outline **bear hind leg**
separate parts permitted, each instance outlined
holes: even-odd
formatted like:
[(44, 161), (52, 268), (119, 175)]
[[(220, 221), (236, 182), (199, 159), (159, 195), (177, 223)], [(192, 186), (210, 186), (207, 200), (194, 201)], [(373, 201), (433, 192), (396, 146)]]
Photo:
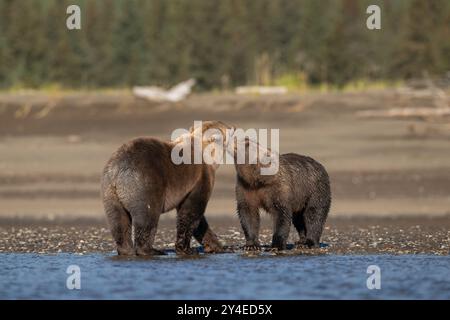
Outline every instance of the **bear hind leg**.
[(328, 214), (328, 208), (322, 207), (308, 207), (304, 214), (304, 219), (306, 230), (306, 240), (305, 244), (309, 247), (313, 247), (316, 248), (320, 247), (320, 240), (323, 230), (327, 214)]
[(110, 226), (112, 236), (115, 242), (118, 254), (121, 255), (134, 255), (135, 253), (133, 246), (132, 235), (132, 231), (131, 218), (129, 214), (122, 206), (118, 200), (106, 198), (104, 202), (105, 211), (108, 222)]
[(195, 229), (193, 234), (195, 239), (204, 246), (204, 251), (208, 253), (218, 253), (223, 251), (222, 245), (218, 239), (217, 235), (211, 230), (205, 217), (203, 216), (200, 221), (199, 226)]
[(306, 239), (306, 228), (304, 218), (304, 211), (306, 210), (302, 210), (297, 212), (296, 211), (293, 215), (292, 220), (294, 226), (298, 233), (299, 239), (296, 244), (296, 246), (301, 247), (305, 246), (307, 242)]
[(136, 254), (141, 256), (164, 255), (164, 252), (153, 248), (154, 241), (161, 212), (159, 206), (153, 205), (141, 201), (130, 210), (134, 234), (134, 245), (136, 250)]

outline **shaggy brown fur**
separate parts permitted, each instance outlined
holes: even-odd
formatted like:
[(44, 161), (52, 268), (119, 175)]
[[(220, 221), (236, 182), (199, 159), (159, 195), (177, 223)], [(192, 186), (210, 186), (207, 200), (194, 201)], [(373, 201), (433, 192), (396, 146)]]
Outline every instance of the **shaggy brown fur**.
[[(273, 220), (273, 228), (272, 247), (281, 250), (286, 249), (286, 242), (290, 231), (291, 223), (293, 223), (300, 237), (299, 246), (318, 247), (323, 229), (331, 205), (331, 195), (329, 177), (324, 167), (311, 158), (292, 153), (279, 155), (279, 171), (274, 175), (260, 175), (261, 164), (236, 164), (237, 179), (236, 188), (237, 210), (246, 240), (245, 250), (256, 250), (260, 249), (259, 236), (260, 220), (259, 209), (263, 209), (271, 215)], [(248, 150), (249, 143), (255, 143), (247, 140), (245, 142)], [(263, 150), (269, 154), (271, 150)]]
[[(156, 232), (160, 214), (176, 208), (177, 212), (177, 229), (176, 252), (180, 254), (193, 254), (190, 244), (193, 235), (204, 246), (206, 252), (220, 251), (222, 247), (216, 236), (209, 227), (204, 215), (205, 210), (213, 188), (216, 166), (203, 164), (185, 164), (175, 165), (171, 160), (171, 152), (175, 142), (166, 142), (150, 137), (142, 137), (134, 139), (120, 147), (112, 156), (104, 168), (102, 179), (102, 196), (105, 211), (117, 249), (119, 255), (145, 255), (162, 254), (162, 252), (153, 248), (153, 244)], [(223, 131), (228, 127), (219, 122), (204, 122), (203, 131), (213, 127)], [(132, 229), (134, 234), (132, 238)]]

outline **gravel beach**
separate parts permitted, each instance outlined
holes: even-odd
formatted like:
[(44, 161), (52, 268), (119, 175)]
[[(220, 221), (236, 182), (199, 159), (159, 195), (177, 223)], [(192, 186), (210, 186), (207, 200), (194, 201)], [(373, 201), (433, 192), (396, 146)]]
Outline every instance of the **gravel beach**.
[[(446, 217), (429, 219), (422, 217), (406, 217), (397, 219), (383, 218), (338, 218), (330, 219), (326, 226), (322, 239), (323, 247), (319, 249), (301, 249), (287, 250), (281, 254), (391, 254), (395, 255), (408, 254), (425, 254), (448, 255), (450, 250), (450, 219)], [(79, 254), (96, 253), (109, 253), (115, 250), (108, 226), (103, 222), (98, 220), (70, 221), (55, 222), (31, 221), (3, 221), (0, 225), (0, 253), (75, 253)], [(229, 251), (240, 251), (244, 241), (244, 236), (238, 223), (233, 219), (217, 219), (210, 219), (211, 226)], [(173, 250), (175, 239), (175, 220), (167, 219), (160, 223), (155, 242), (156, 249)], [(271, 229), (267, 223), (262, 226), (260, 239), (263, 245), (269, 245), (271, 238)], [(297, 238), (296, 232), (292, 228), (289, 243), (294, 244)], [(193, 241), (192, 246), (198, 246), (197, 242)]]

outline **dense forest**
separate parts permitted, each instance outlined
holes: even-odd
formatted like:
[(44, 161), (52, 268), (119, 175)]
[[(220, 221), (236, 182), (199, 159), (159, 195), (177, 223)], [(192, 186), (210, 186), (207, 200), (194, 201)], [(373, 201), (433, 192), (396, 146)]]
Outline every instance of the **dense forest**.
[[(54, 84), (70, 88), (128, 87), (134, 85), (159, 85), (168, 86), (191, 77), (196, 78), (201, 89), (225, 88), (245, 84), (276, 84), (283, 80), (302, 81), (313, 85), (322, 83), (340, 86), (352, 81), (369, 80), (396, 80), (419, 77), (425, 72), (434, 75), (442, 75), (450, 70), (450, 0), (444, 0), (319, 0), (70, 0), (0, 0), (0, 88), (16, 87), (37, 88)], [(382, 9), (382, 30), (368, 30), (366, 26), (366, 8), (371, 4), (378, 4)], [(78, 4), (82, 11), (82, 30), (68, 30), (66, 26), (66, 7), (71, 4)]]

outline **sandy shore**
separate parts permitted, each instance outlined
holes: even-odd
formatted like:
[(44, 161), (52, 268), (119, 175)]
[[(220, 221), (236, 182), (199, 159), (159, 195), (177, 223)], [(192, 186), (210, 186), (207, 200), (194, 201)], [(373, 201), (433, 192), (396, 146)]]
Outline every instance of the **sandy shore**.
[[(292, 94), (281, 96), (239, 96), (232, 94), (196, 94), (177, 104), (153, 103), (134, 98), (129, 92), (49, 94), (40, 93), (0, 94), (0, 214), (0, 218), (52, 219), (103, 218), (103, 210), (99, 195), (100, 174), (107, 159), (121, 144), (135, 136), (149, 135), (168, 140), (173, 129), (190, 127), (194, 120), (220, 120), (244, 128), (280, 128), (280, 152), (295, 152), (313, 157), (325, 165), (330, 174), (333, 194), (332, 214), (337, 217), (380, 216), (444, 216), (450, 214), (450, 128), (447, 119), (432, 121), (385, 119), (360, 119), (356, 112), (372, 109), (381, 110), (394, 107), (433, 107), (433, 100), (429, 98), (413, 98), (401, 95), (395, 90), (356, 93)], [(229, 217), (235, 210), (234, 195), (235, 174), (233, 166), (223, 166), (218, 170), (214, 192), (208, 206), (208, 215)]]
[[(355, 93), (332, 93), (290, 94), (283, 96), (239, 96), (229, 93), (194, 94), (186, 100), (176, 104), (152, 103), (134, 98), (130, 92), (47, 94), (42, 93), (0, 94), (0, 252), (72, 252), (81, 253), (114, 251), (113, 244), (105, 222), (99, 189), (100, 174), (107, 159), (122, 143), (136, 136), (154, 136), (168, 140), (173, 129), (190, 127), (194, 120), (219, 120), (244, 128), (280, 128), (280, 151), (309, 155), (321, 162), (330, 173), (333, 197), (330, 219), (321, 241), (329, 245), (317, 253), (391, 253), (396, 254), (419, 253), (449, 254), (450, 232), (450, 127), (448, 118), (429, 121), (418, 119), (360, 119), (356, 113), (366, 110), (383, 110), (396, 107), (433, 107), (433, 98), (406, 96), (394, 90)], [(215, 187), (205, 215), (226, 246), (236, 249), (243, 244), (243, 235), (234, 215), (235, 209), (234, 191), (235, 175), (233, 166), (223, 166), (217, 171)], [(174, 212), (162, 216), (156, 242), (157, 247), (171, 249), (175, 240)], [(270, 244), (271, 232), (266, 223), (261, 241)], [(291, 231), (291, 243), (296, 241)]]
[[(339, 218), (330, 219), (327, 224), (322, 239), (325, 247), (318, 249), (289, 250), (283, 253), (312, 254), (424, 254), (449, 255), (450, 251), (450, 217), (428, 219), (421, 217), (391, 219), (387, 218), (361, 218), (357, 219)], [(25, 253), (54, 253), (65, 252), (83, 254), (98, 252), (108, 253), (114, 251), (113, 243), (109, 230), (104, 222), (97, 220), (80, 220), (69, 222), (42, 222), (23, 221), (19, 223), (12, 221), (2, 221), (0, 228), (0, 253), (20, 252)], [(224, 245), (231, 251), (239, 251), (244, 243), (244, 237), (236, 219), (217, 219), (210, 219), (210, 224)], [(166, 250), (173, 250), (175, 239), (175, 221), (166, 218), (160, 224), (155, 242), (155, 247)], [(269, 245), (271, 240), (271, 230), (267, 222), (263, 224), (260, 241), (265, 245)], [(288, 243), (293, 244), (297, 238), (296, 232), (292, 229)], [(197, 242), (193, 240), (192, 245), (198, 246)]]

